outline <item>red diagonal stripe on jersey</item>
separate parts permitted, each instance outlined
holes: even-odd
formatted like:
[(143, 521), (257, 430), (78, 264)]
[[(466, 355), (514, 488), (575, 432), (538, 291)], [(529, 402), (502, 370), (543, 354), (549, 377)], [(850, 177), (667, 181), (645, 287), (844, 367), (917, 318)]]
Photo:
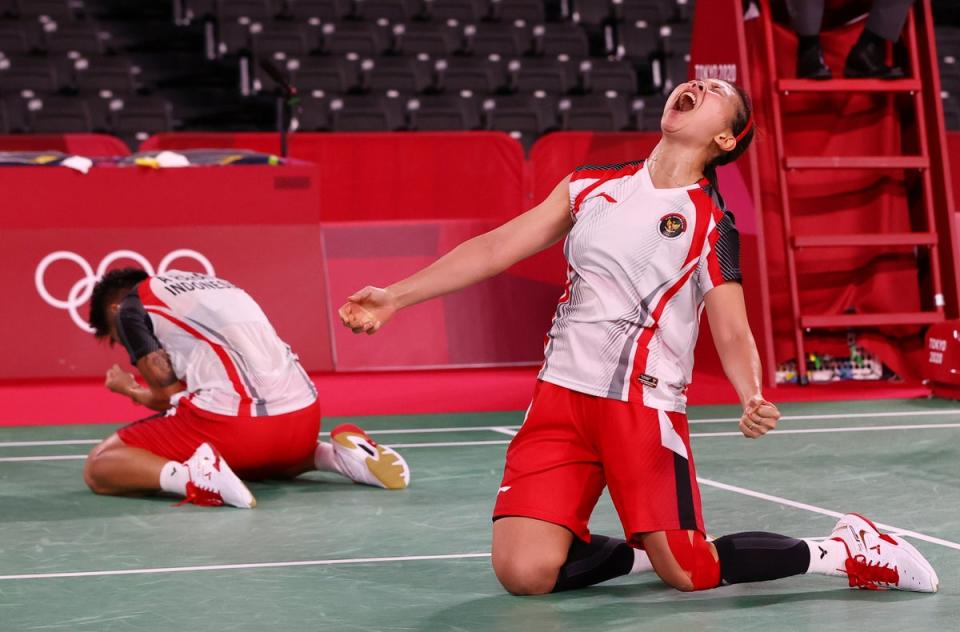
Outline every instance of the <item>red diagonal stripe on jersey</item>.
[(242, 415), (242, 411), (249, 410), (252, 400), (242, 383), (237, 368), (225, 349), (220, 345), (209, 339), (196, 329), (169, 314), (156, 309), (146, 308), (147, 312), (164, 318), (196, 338), (208, 344), (221, 361), (234, 389), (240, 398), (238, 413)]
[(157, 297), (150, 286), (153, 277), (149, 277), (139, 284), (137, 292), (140, 299), (144, 306), (156, 306), (171, 309), (162, 300)]
[(689, 280), (698, 267), (696, 264), (691, 265), (702, 253), (712, 213), (712, 204), (701, 188), (687, 192), (696, 207), (695, 227), (688, 254), (682, 267), (690, 266), (686, 273), (663, 294), (651, 314), (653, 325), (645, 329), (638, 338), (633, 365), (631, 373), (628, 399), (632, 401), (642, 401), (643, 386), (638, 382), (639, 375), (646, 372), (648, 345), (658, 325), (658, 321), (667, 304)]
[[(614, 171), (600, 171), (596, 172), (588, 171), (584, 173), (591, 174), (597, 174), (599, 178), (596, 182), (588, 186), (579, 193), (575, 199), (572, 209), (574, 216), (578, 213), (581, 205), (588, 195), (603, 183), (623, 177), (635, 174), (643, 167), (643, 163), (636, 165), (630, 165)], [(571, 182), (577, 179), (584, 179), (582, 178), (571, 178)]]
[(550, 342), (550, 333), (559, 315), (560, 307), (569, 301), (571, 297), (572, 283), (571, 275), (573, 272), (572, 266), (568, 264), (567, 269), (567, 277), (563, 292), (558, 302), (558, 306), (552, 319), (550, 328), (545, 335), (544, 342), (545, 351)]
[(720, 267), (718, 255), (716, 248), (716, 244), (719, 238), (719, 230), (715, 227), (709, 237), (710, 251), (707, 255), (707, 269), (712, 285), (715, 287), (722, 285), (725, 281)]

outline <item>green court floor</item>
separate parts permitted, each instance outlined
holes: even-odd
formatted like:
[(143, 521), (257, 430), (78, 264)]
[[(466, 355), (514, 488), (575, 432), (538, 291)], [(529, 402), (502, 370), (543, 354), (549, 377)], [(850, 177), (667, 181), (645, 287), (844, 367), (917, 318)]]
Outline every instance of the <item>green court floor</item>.
[[(111, 427), (83, 426), (0, 428), (0, 630), (112, 631), (116, 630), (465, 631), (803, 630), (960, 631), (960, 404), (940, 401), (865, 401), (785, 405), (781, 432), (755, 443), (738, 437), (733, 407), (701, 407), (690, 412), (708, 531), (712, 534), (761, 529), (809, 538), (828, 534), (839, 512), (859, 511), (909, 538), (940, 572), (940, 594), (851, 591), (843, 580), (812, 575), (683, 595), (662, 585), (654, 575), (626, 578), (577, 592), (533, 598), (510, 597), (500, 589), (489, 566), (490, 510), (498, 487), (506, 444), (523, 413), (352, 418), (384, 443), (396, 446), (408, 458), (413, 476), (410, 490), (391, 492), (354, 485), (328, 474), (309, 475), (295, 481), (251, 484), (260, 504), (253, 512), (226, 508), (173, 507), (171, 498), (122, 499), (93, 496), (81, 480), (82, 457)], [(609, 499), (603, 498), (591, 524), (593, 532), (620, 535)]]

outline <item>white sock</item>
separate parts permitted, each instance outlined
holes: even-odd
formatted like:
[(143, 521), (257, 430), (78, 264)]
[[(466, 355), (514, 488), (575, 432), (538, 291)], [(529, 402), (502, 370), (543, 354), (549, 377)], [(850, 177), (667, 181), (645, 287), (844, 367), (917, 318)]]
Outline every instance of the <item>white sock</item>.
[(846, 545), (839, 541), (829, 539), (825, 540), (804, 540), (810, 550), (810, 563), (806, 573), (821, 574), (835, 576), (845, 575), (845, 562), (848, 556)]
[(318, 442), (314, 457), (314, 464), (317, 471), (325, 471), (341, 473), (341, 469), (335, 458), (335, 453), (332, 444)]
[(163, 491), (181, 496), (186, 496), (186, 484), (190, 480), (189, 471), (186, 465), (173, 461), (169, 461), (163, 467), (160, 474), (160, 487)]
[(635, 548), (633, 549), (634, 555), (634, 560), (633, 565), (629, 573), (631, 575), (653, 571), (653, 567), (647, 554), (644, 550)]

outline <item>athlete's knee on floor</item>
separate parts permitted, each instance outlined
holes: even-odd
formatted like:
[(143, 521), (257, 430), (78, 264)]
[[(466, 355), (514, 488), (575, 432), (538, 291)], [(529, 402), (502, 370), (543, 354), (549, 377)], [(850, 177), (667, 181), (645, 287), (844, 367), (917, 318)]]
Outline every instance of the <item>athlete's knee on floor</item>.
[(85, 483), (92, 492), (98, 494), (107, 495), (112, 493), (112, 489), (104, 485), (101, 481), (98, 472), (102, 462), (103, 454), (119, 443), (119, 439), (115, 433), (95, 446), (89, 453), (84, 463), (83, 472), (83, 478)]
[(84, 482), (93, 493), (100, 494), (107, 494), (108, 491), (98, 480), (96, 471), (98, 466), (99, 457), (98, 446), (89, 453), (84, 463), (83, 474)]
[(492, 558), (493, 569), (498, 580), (505, 589), (512, 594), (517, 596), (530, 595), (540, 595), (552, 592), (556, 584), (560, 568), (560, 564), (552, 564), (548, 561), (532, 559), (526, 556), (510, 556), (494, 554)]
[(655, 570), (664, 582), (683, 592), (712, 589), (718, 586), (721, 580), (720, 565), (714, 549), (698, 531), (670, 530), (649, 535), (644, 538), (644, 544)]

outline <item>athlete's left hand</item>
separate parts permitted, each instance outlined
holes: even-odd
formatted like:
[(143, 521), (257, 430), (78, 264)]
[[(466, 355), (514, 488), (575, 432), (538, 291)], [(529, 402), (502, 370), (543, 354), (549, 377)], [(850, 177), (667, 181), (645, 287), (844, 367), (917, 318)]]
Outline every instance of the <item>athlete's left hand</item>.
[(746, 404), (738, 427), (745, 437), (755, 439), (760, 437), (775, 429), (781, 416), (780, 412), (774, 404), (766, 400), (759, 394), (752, 397)]
[(133, 390), (137, 388), (138, 384), (134, 375), (124, 371), (119, 365), (115, 364), (106, 372), (105, 385), (110, 391), (120, 394), (127, 395)]

